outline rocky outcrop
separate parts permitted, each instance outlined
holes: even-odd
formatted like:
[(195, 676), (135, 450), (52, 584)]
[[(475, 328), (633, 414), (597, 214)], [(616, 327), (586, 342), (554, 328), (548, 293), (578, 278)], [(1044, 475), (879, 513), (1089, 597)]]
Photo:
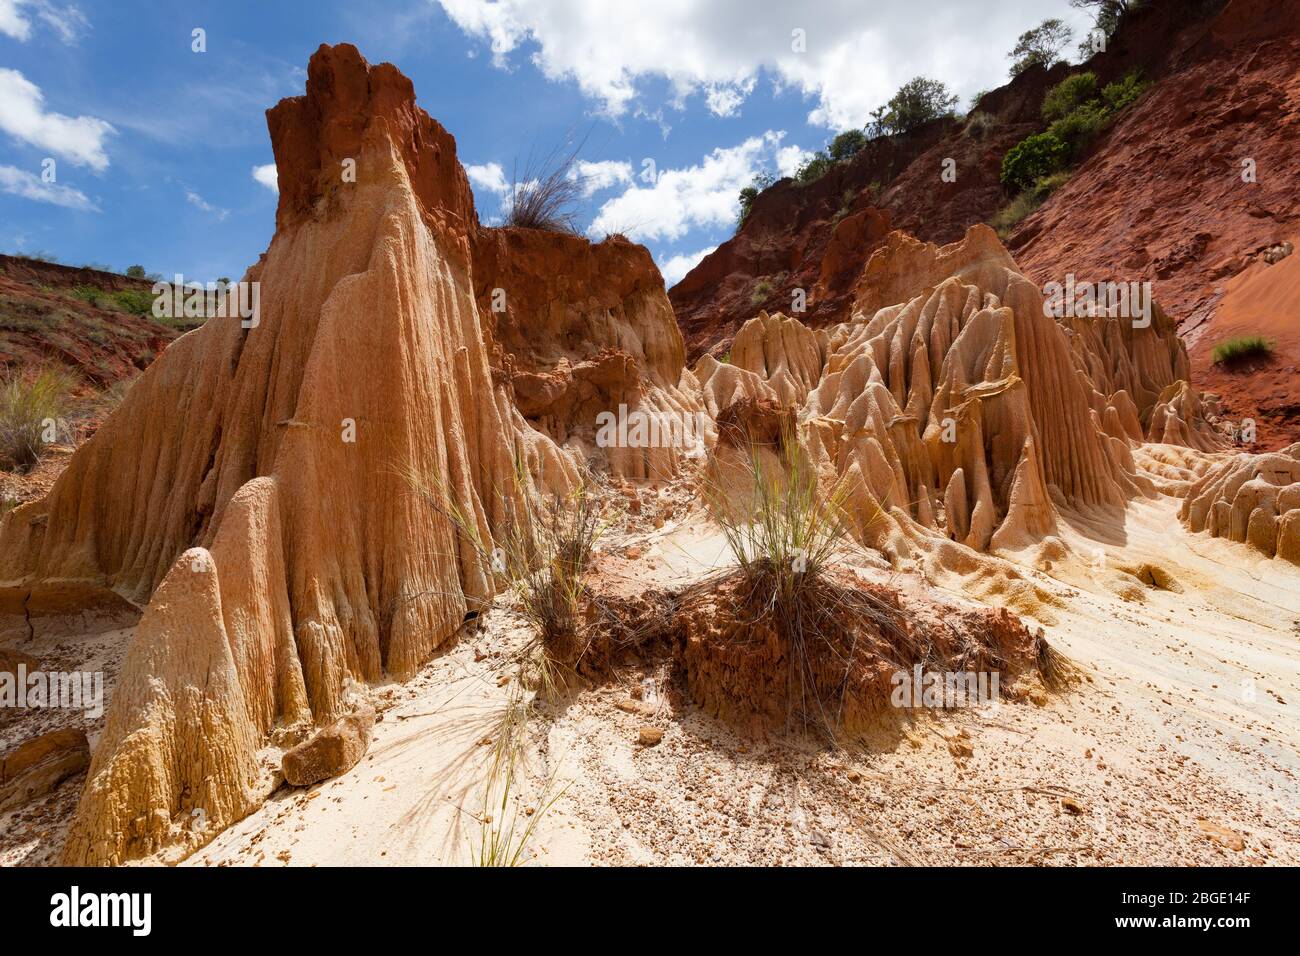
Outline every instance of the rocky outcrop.
[(79, 728), (62, 728), (28, 740), (0, 759), (0, 812), (8, 810), (51, 792), (67, 779), (85, 770), (89, 762), (89, 748), (85, 731)]
[(615, 239), (596, 245), (574, 236), (480, 227), (452, 137), (415, 105), (411, 83), (388, 63), (370, 67), (351, 45), (318, 49), (309, 66), (306, 95), (285, 100), (266, 114), (281, 185), (275, 237), (243, 281), (259, 283), (260, 313), (251, 322), (215, 318), (181, 339), (141, 377), (119, 409), (75, 456), (46, 499), (16, 508), (0, 525), (0, 605), (33, 629), (48, 617), (112, 599), (144, 606), (65, 849), (69, 864), (116, 863), (149, 854), (180, 857), (256, 807), (285, 772), (297, 780), (342, 771), (365, 750), (348, 686), (408, 677), (493, 596), (494, 576), (466, 535), (411, 487), (436, 487), (487, 543), (525, 496), (566, 493), (593, 455), (619, 476), (664, 478), (677, 468), (683, 447), (596, 442), (597, 415), (623, 410), (694, 423), (701, 406), (662, 282), (646, 250)]
[(1300, 443), (1280, 452), (1258, 455), (1240, 454), (1229, 457), (1215, 466), (1192, 485), (1180, 509), (1179, 517), (1190, 531), (1201, 532), (1245, 544), (1265, 556), (1300, 564)]
[[(848, 320), (853, 300), (845, 289), (892, 227), (938, 245), (958, 241), (971, 224), (986, 222), (1011, 199), (1000, 183), (1001, 161), (1013, 144), (1044, 127), (1040, 109), (1044, 93), (1074, 70), (1061, 63), (1050, 70), (1032, 68), (981, 97), (964, 119), (941, 119), (904, 134), (878, 139), (810, 184), (784, 179), (758, 195), (745, 222), (669, 292), (693, 360), (704, 352), (723, 353), (737, 330), (760, 310), (790, 313), (794, 289), (806, 294), (806, 312), (796, 316), (813, 328)], [(1176, 147), (1163, 132), (1171, 118), (1149, 116), (1132, 142), (1143, 151), (1106, 161), (1106, 171), (1076, 193), (1068, 210), (1053, 199), (1042, 213), (1073, 216), (1065, 228), (1027, 226), (1014, 238), (1030, 256), (1021, 262), (1027, 276), (1040, 282), (1059, 277), (1060, 266), (1112, 266), (1130, 255), (1129, 226), (1133, 222), (1171, 248), (1201, 232), (1201, 204), (1187, 205), (1181, 196), (1162, 195), (1160, 204), (1137, 204), (1133, 190), (1113, 190), (1112, 183), (1129, 181), (1131, 169), (1146, 169), (1141, 190), (1179, 191), (1190, 177), (1204, 182), (1213, 164), (1190, 159), (1191, 152), (1218, 151), (1224, 141), (1215, 127), (1199, 142)], [(1197, 66), (1206, 73), (1174, 84), (1169, 97), (1187, 112), (1211, 88), (1223, 49), (1236, 47), (1229, 73), (1266, 76), (1270, 82), (1293, 73), (1297, 58), (1289, 52), (1269, 66), (1254, 62), (1241, 50), (1289, 33), (1290, 14), (1264, 13), (1258, 0), (1234, 0), (1218, 19), (1189, 14), (1182, 0), (1153, 0), (1126, 18), (1118, 34), (1086, 64), (1104, 85), (1136, 67), (1156, 81)], [(1188, 315), (1194, 304), (1182, 286), (1161, 282), (1160, 298), (1179, 317)], [(1105, 244), (1124, 247), (1105, 258), (1076, 260), (1073, 250)], [(1149, 167), (1152, 149), (1171, 160)], [(1273, 188), (1286, 189), (1288, 180), (1280, 171)], [(1109, 156), (1109, 147), (1099, 144), (1093, 152)], [(1227, 25), (1254, 22), (1252, 31)], [(947, 167), (956, 177), (941, 177)]]
[[(694, 370), (722, 438), (724, 421), (738, 420), (737, 434), (767, 434), (762, 422), (782, 421), (776, 409), (796, 410), (804, 449), (826, 477), (843, 487), (859, 537), (892, 557), (908, 555), (927, 539), (950, 538), (976, 551), (1020, 549), (1054, 532), (1059, 508), (1121, 516), (1126, 501), (1158, 490), (1135, 465), (1132, 449), (1149, 435), (1208, 450), (1223, 447), (1186, 382), (1187, 357), (1170, 320), (1158, 311), (1148, 328), (1100, 314), (1059, 321), (1048, 314), (1042, 292), (1024, 276), (990, 229), (977, 225), (959, 242), (940, 247), (895, 232), (870, 257), (856, 282), (852, 320), (814, 332), (792, 317), (762, 313), (738, 331), (727, 364), (705, 355)], [(744, 443), (728, 439), (715, 448), (715, 470), (726, 471), (730, 450)]]
[[(1268, 308), (1239, 310), (1227, 321), (1222, 308), (1238, 274), (1269, 265), (1270, 251), (1300, 233), (1300, 157), (1292, 146), (1300, 123), (1300, 3), (1231, 0), (1215, 18), (1189, 24), (1169, 36), (1162, 69), (1145, 71), (1160, 81), (1095, 144), (1073, 178), (1012, 234), (1008, 245), (1027, 275), (1041, 282), (1062, 281), (1068, 271), (1082, 280), (1152, 281), (1160, 301), (1177, 319), (1192, 351), (1201, 387), (1223, 393), (1229, 412), (1259, 420), (1261, 448), (1281, 447), (1300, 438), (1299, 419), (1286, 400), (1277, 399), (1290, 387), (1284, 368), (1300, 354), (1290, 348), (1290, 360), (1247, 376), (1220, 374), (1209, 357), (1214, 343), (1252, 324), (1251, 312), (1262, 311), (1255, 319), (1266, 325), (1272, 314)], [(1164, 4), (1135, 15), (1135, 27), (1163, 16)]]
[[(473, 245), (474, 288), (482, 319), (500, 353), (492, 357), (502, 379), (509, 382), (516, 405), (529, 424), (586, 460), (595, 460), (613, 475), (634, 479), (671, 477), (691, 445), (702, 446), (705, 436), (699, 433), (698, 389), (686, 369), (684, 342), (649, 250), (616, 236), (594, 244), (579, 236), (509, 227), (477, 230)], [(689, 433), (687, 441), (611, 445), (599, 440), (601, 414), (646, 417), (659, 435)]]
[[(564, 491), (577, 473), (571, 458), (526, 423), (490, 371), (488, 337), (481, 325), (471, 275), (472, 197), (449, 134), (415, 106), (412, 84), (389, 64), (371, 67), (347, 45), (318, 50), (309, 67), (306, 93), (267, 112), (281, 185), (276, 236), (244, 281), (260, 283), (260, 316), (250, 329), (233, 319), (215, 319), (177, 341), (139, 380), (118, 411), (78, 453), (46, 499), (14, 510), (0, 526), (0, 585), (31, 598), (58, 592), (73, 606), (95, 591), (149, 604), (133, 641), (66, 850), (69, 863), (117, 862), (175, 844), (191, 847), (258, 804), (269, 779), (258, 752), (273, 736), (342, 716), (344, 681), (409, 676), (493, 591), (491, 573), (443, 515), (416, 500), (404, 475), (438, 480), (488, 539), (510, 501), (539, 482), (549, 490)], [(510, 481), (519, 463), (526, 484)]]

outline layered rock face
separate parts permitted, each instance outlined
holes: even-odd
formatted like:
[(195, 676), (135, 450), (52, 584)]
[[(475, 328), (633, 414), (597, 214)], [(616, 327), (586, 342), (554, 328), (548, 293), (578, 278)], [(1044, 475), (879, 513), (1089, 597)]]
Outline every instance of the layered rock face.
[[(703, 449), (698, 388), (685, 366), (684, 342), (649, 250), (615, 236), (595, 245), (580, 237), (518, 228), (478, 229), (473, 242), (474, 284), (481, 315), (497, 347), (492, 362), (509, 385), (519, 411), (533, 427), (612, 474), (633, 479), (671, 477), (690, 448)], [(658, 434), (674, 436), (677, 440), (636, 446), (601, 442), (600, 425), (604, 413), (621, 414), (626, 418), (644, 418)]]
[(1024, 277), (990, 229), (977, 225), (958, 243), (940, 247), (894, 232), (869, 259), (857, 283), (852, 321), (814, 332), (792, 318), (762, 313), (739, 330), (727, 365), (706, 355), (695, 369), (709, 411), (717, 417), (740, 400), (797, 407), (810, 457), (850, 489), (851, 508), (863, 539), (889, 553), (906, 555), (917, 541), (942, 535), (979, 551), (1023, 547), (1054, 531), (1058, 508), (1120, 511), (1127, 500), (1156, 490), (1135, 468), (1131, 449), (1158, 420), (1163, 440), (1184, 433), (1220, 445), (1192, 399), (1180, 406), (1172, 396), (1186, 389), (1187, 356), (1166, 317), (1135, 330), (1130, 320), (1099, 316), (1058, 322), (1046, 313), (1042, 292)]

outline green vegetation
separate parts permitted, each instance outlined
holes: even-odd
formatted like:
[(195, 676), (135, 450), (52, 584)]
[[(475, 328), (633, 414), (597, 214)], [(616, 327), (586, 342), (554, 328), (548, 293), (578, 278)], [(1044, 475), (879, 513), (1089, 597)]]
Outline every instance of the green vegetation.
[(1049, 123), (1062, 118), (1075, 109), (1097, 97), (1097, 82), (1095, 74), (1091, 72), (1084, 72), (1071, 75), (1049, 90), (1044, 98), (1041, 109), (1042, 117)]
[(1121, 111), (1134, 103), (1150, 85), (1135, 69), (1121, 79), (1107, 85), (1099, 91), (1095, 74), (1088, 72), (1073, 74), (1047, 92), (1042, 105), (1042, 116), (1050, 123), (1046, 131), (1031, 135), (1011, 148), (1003, 160), (1001, 178), (1003, 185), (1022, 192), (1080, 160), (1090, 144), (1110, 125)]
[(1004, 158), (1002, 165), (1001, 180), (1003, 184), (1022, 190), (1028, 188), (1038, 180), (1057, 172), (1063, 168), (1069, 155), (1069, 149), (1052, 133), (1038, 133), (1030, 136), (1013, 146)]
[(886, 104), (872, 113), (867, 129), (870, 138), (908, 132), (936, 119), (951, 115), (959, 99), (942, 82), (918, 76), (904, 84)]
[(1068, 181), (1071, 175), (1067, 170), (1038, 178), (1029, 188), (1022, 191), (990, 220), (990, 224), (1004, 241), (1010, 236), (1016, 226), (1040, 206), (1054, 192)]
[(1102, 91), (1102, 99), (1110, 110), (1117, 113), (1125, 109), (1138, 99), (1151, 86), (1150, 82), (1142, 79), (1141, 71), (1135, 68), (1121, 79), (1106, 85)]
[(1044, 20), (1038, 27), (1022, 33), (1010, 54), (1013, 59), (1013, 64), (1010, 69), (1011, 75), (1016, 76), (1034, 66), (1049, 68), (1061, 60), (1061, 52), (1074, 36), (1072, 30), (1060, 19), (1053, 18)]
[(58, 437), (59, 424), (68, 411), (76, 379), (69, 371), (55, 367), (43, 367), (25, 373), (15, 370), (6, 373), (0, 380), (0, 471), (26, 471), (38, 461), (46, 446)]
[(145, 316), (151, 316), (155, 297), (148, 291), (136, 289), (126, 289), (113, 292), (102, 290), (92, 286), (80, 285), (68, 290), (68, 295), (99, 308)]
[[(952, 115), (958, 99), (942, 82), (922, 77), (916, 77), (901, 87), (887, 103), (874, 111), (865, 129), (850, 129), (837, 134), (825, 147), (810, 153), (792, 176), (799, 185), (807, 185), (820, 179), (838, 164), (848, 162), (874, 139), (911, 131), (935, 119)], [(744, 224), (759, 193), (772, 184), (772, 178), (765, 174), (740, 190), (740, 205), (738, 227)], [(987, 127), (981, 127), (980, 136)]]
[(801, 184), (807, 184), (818, 180), (832, 168), (835, 162), (825, 150), (818, 150), (809, 156), (800, 166), (797, 170), (794, 178)]
[(1079, 106), (1051, 124), (1046, 135), (1054, 137), (1066, 148), (1068, 161), (1073, 162), (1080, 158), (1092, 142), (1111, 122), (1114, 115), (1099, 102), (1095, 100)]
[(753, 203), (759, 194), (773, 184), (774, 178), (768, 173), (759, 173), (753, 179), (750, 185), (742, 188), (739, 195), (740, 203), (740, 211), (737, 226), (741, 226), (746, 220), (752, 208)]
[(1214, 363), (1222, 365), (1232, 365), (1254, 358), (1268, 358), (1273, 354), (1274, 348), (1273, 343), (1261, 336), (1256, 335), (1233, 338), (1216, 344), (1212, 353)]
[(750, 298), (751, 306), (756, 307), (760, 305), (769, 298), (773, 290), (773, 285), (769, 278), (764, 277), (757, 280), (752, 288)]
[(832, 140), (828, 147), (829, 157), (835, 161), (839, 161), (849, 159), (863, 148), (867, 143), (867, 137), (861, 129), (851, 129), (840, 133)]

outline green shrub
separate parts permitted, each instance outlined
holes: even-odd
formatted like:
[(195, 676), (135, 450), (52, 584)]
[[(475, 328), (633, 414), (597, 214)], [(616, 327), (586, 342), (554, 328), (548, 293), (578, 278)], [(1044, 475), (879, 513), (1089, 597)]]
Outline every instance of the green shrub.
[(135, 264), (128, 266), (125, 275), (136, 278), (144, 278), (146, 275), (146, 271), (142, 265)]
[(827, 173), (836, 162), (823, 150), (818, 150), (809, 157), (798, 169), (795, 174), (795, 179), (802, 184), (807, 184), (815, 181)]
[(1001, 181), (1006, 186), (1022, 190), (1028, 188), (1040, 179), (1052, 175), (1065, 167), (1069, 156), (1069, 147), (1051, 132), (1032, 135), (1013, 146), (1004, 158), (1001, 171)]
[(106, 293), (94, 286), (74, 286), (69, 292), (72, 297), (88, 303), (99, 308), (106, 297)]
[(1070, 161), (1075, 160), (1085, 151), (1087, 147), (1111, 121), (1112, 115), (1098, 100), (1081, 105), (1051, 124), (1048, 129), (1048, 134), (1054, 136), (1067, 147)]
[(1015, 227), (1045, 202), (1047, 198), (1071, 178), (1069, 171), (1061, 171), (1038, 179), (1034, 184), (1019, 194), (990, 220), (990, 224), (1004, 241), (1009, 238)]
[(1120, 112), (1132, 104), (1150, 87), (1151, 83), (1143, 79), (1139, 69), (1133, 69), (1121, 79), (1108, 84), (1102, 89), (1101, 96), (1107, 107), (1114, 112)]
[(751, 291), (750, 301), (752, 306), (756, 307), (769, 298), (773, 290), (773, 286), (770, 280), (766, 278), (762, 278), (755, 283)]
[(1098, 94), (1096, 76), (1091, 71), (1071, 75), (1051, 89), (1045, 96), (1042, 105), (1042, 117), (1049, 123), (1061, 118), (1080, 106), (1096, 98)]
[(16, 370), (8, 372), (0, 380), (0, 470), (11, 471), (26, 470), (36, 463), (47, 444), (50, 422), (57, 423), (66, 415), (76, 380), (69, 371), (47, 366), (24, 374)]
[(141, 290), (122, 290), (111, 294), (115, 306), (123, 311), (143, 316), (151, 315), (155, 297), (149, 292)]
[(1253, 358), (1265, 358), (1272, 355), (1274, 348), (1273, 343), (1261, 336), (1256, 335), (1234, 338), (1218, 343), (1214, 348), (1212, 354), (1215, 364), (1229, 365)]
[(867, 142), (866, 134), (861, 129), (851, 129), (838, 134), (831, 142), (828, 148), (830, 157), (837, 161), (850, 158), (863, 148)]
[(950, 115), (959, 98), (956, 94), (951, 93), (942, 82), (919, 76), (905, 83), (885, 105), (872, 112), (867, 132), (870, 138), (907, 132), (935, 119)]
[(761, 192), (771, 186), (774, 182), (773, 176), (768, 173), (759, 173), (752, 179), (751, 184), (742, 188), (739, 194), (740, 209), (737, 223), (738, 227), (744, 224), (752, 208), (753, 203)]

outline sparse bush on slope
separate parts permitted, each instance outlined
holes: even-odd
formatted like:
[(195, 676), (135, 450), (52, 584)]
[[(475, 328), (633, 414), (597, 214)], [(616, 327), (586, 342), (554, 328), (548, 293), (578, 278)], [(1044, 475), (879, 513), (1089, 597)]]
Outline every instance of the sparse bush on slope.
[(0, 378), (0, 470), (10, 471), (27, 470), (38, 461), (51, 439), (57, 436), (60, 421), (67, 413), (71, 392), (75, 385), (75, 378), (67, 371), (47, 367), (26, 373), (11, 371)]

